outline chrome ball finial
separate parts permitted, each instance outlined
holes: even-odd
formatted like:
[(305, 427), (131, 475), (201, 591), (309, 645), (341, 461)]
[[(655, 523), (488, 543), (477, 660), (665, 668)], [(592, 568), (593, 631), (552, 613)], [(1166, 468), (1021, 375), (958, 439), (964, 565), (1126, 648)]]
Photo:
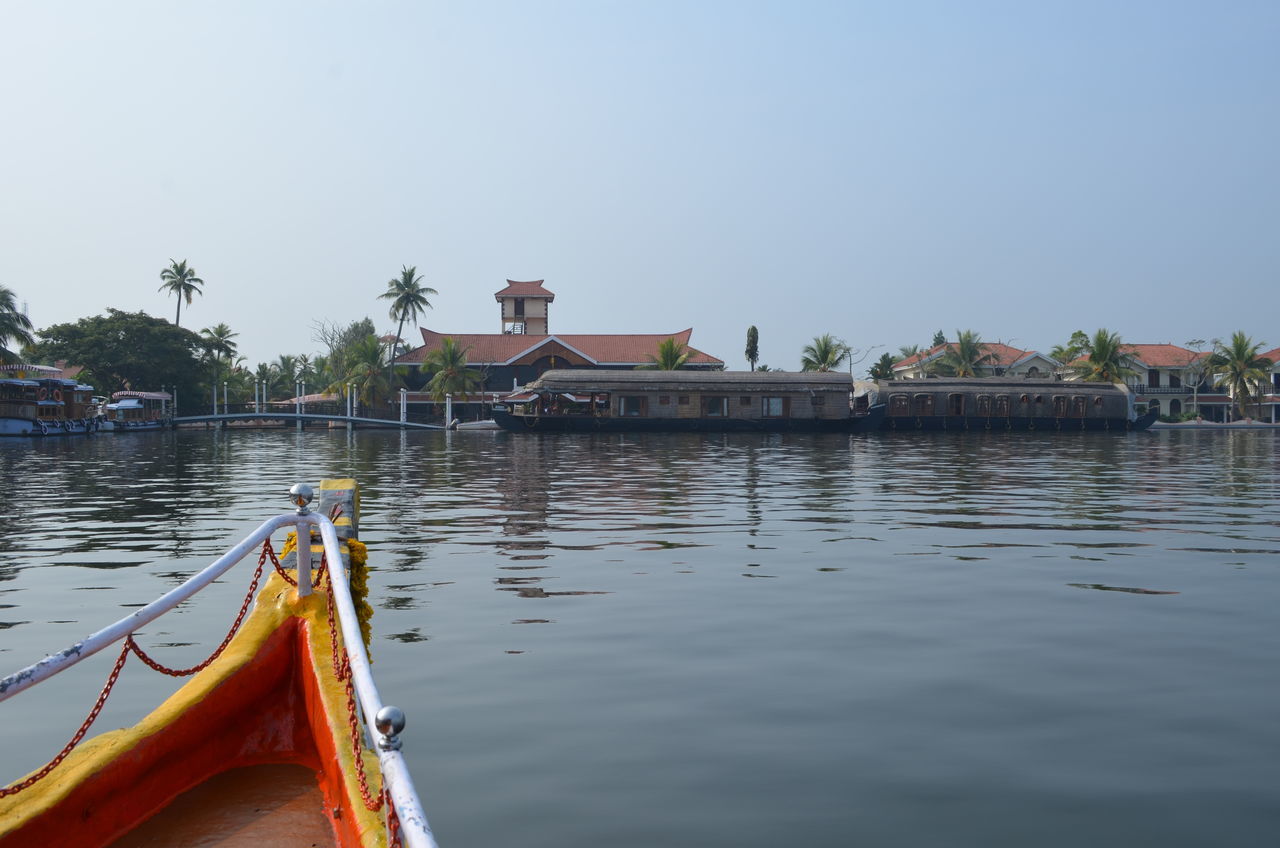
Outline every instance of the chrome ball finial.
[(309, 513), (308, 506), (314, 498), (314, 491), (310, 486), (304, 483), (298, 483), (291, 487), (289, 491), (289, 496), (290, 500), (297, 508), (297, 513), (301, 515)]
[(384, 750), (399, 750), (401, 746), (399, 735), (403, 730), (406, 724), (406, 718), (404, 712), (398, 707), (391, 705), (384, 705), (377, 713), (375, 717), (375, 727), (383, 737), (378, 742), (378, 746)]

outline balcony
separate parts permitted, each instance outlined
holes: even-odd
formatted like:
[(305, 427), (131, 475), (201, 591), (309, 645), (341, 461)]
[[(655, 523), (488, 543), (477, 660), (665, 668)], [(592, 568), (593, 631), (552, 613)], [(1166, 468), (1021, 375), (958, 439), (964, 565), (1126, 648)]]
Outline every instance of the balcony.
[(1212, 387), (1203, 385), (1197, 389), (1191, 386), (1180, 386), (1176, 387), (1164, 386), (1155, 386), (1144, 384), (1130, 385), (1131, 391), (1136, 395), (1183, 395), (1190, 396), (1197, 392), (1201, 393), (1212, 392)]

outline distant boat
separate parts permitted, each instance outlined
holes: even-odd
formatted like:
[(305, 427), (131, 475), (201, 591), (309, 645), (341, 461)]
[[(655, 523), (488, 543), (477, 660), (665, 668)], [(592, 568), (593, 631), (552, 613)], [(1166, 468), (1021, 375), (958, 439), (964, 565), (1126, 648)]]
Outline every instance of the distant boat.
[(53, 367), (27, 364), (0, 365), (0, 436), (40, 437), (90, 433), (98, 428), (97, 411), (92, 399), (93, 387), (60, 376), (61, 370)]
[(883, 424), (889, 430), (958, 430), (971, 429), (1018, 431), (1145, 430), (1156, 420), (1157, 411), (1137, 415), (1133, 394), (1122, 384), (1019, 378), (941, 378), (883, 381), (877, 383), (879, 398), (888, 406)]
[(552, 369), (523, 389), (505, 397), (494, 409), (494, 422), (508, 430), (526, 432), (852, 432), (877, 429), (884, 414), (883, 406), (870, 403), (866, 394), (848, 375), (834, 372), (758, 372)]

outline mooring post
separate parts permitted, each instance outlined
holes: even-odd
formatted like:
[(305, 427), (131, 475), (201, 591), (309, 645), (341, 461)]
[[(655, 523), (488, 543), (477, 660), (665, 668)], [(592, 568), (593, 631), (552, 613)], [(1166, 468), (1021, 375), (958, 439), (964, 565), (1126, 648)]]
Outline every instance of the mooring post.
[(400, 403), (399, 420), (402, 425), (406, 423), (407, 419), (407, 390), (402, 386), (399, 391), (400, 397)]

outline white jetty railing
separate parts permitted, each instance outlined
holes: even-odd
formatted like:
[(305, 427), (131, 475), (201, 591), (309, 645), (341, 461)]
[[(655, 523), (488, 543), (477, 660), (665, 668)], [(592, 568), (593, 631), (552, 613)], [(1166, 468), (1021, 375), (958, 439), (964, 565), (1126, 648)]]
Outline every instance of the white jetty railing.
[(334, 524), (326, 517), (308, 509), (314, 493), (308, 485), (296, 484), (289, 493), (298, 510), (268, 520), (213, 563), (155, 601), (78, 642), (0, 680), (0, 703), (122, 640), (199, 592), (265, 543), (277, 529), (296, 527), (298, 544), (297, 590), (300, 597), (312, 593), (311, 568), (302, 566), (307, 560), (311, 527), (318, 527), (326, 556), (330, 586), (348, 656), (353, 685), (363, 716), (374, 716), (374, 727), (369, 729), (374, 739), (385, 786), (393, 803), (401, 841), (410, 848), (438, 848), (401, 751), (399, 735), (406, 723), (401, 709), (383, 704), (373, 679), (349, 585), (349, 577)]

